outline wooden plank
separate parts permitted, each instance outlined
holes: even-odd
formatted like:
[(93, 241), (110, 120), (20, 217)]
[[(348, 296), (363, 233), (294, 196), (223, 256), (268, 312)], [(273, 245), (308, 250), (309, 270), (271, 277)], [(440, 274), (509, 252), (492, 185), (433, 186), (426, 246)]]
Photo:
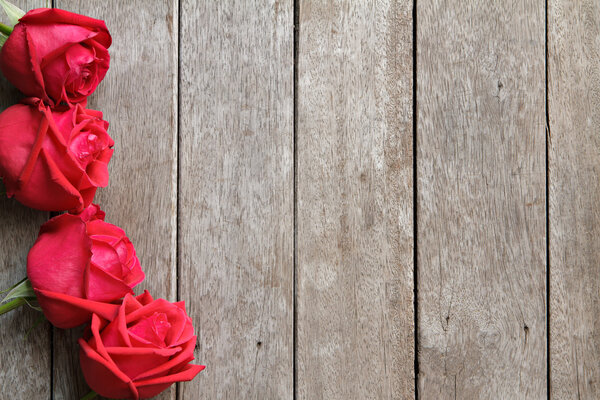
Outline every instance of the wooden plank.
[(291, 399), (293, 394), (293, 47), (293, 4), (292, 0), (257, 2), (220, 2), (185, 0), (181, 2), (180, 193), (179, 246), (180, 264), (180, 293), (194, 321), (198, 335), (197, 359), (208, 366), (199, 378), (181, 388), (180, 399)]
[(600, 263), (600, 185), (598, 181), (600, 162), (599, 144), (600, 118), (598, 112), (600, 104), (600, 4), (593, 1), (574, 2), (551, 0), (548, 9), (548, 73), (550, 138), (549, 142), (550, 280), (550, 330), (551, 398), (556, 399), (600, 399)]
[[(51, 375), (51, 326), (47, 323), (39, 324), (26, 338), (24, 337), (42, 315), (27, 306), (0, 317), (0, 393), (14, 400), (50, 397)], [(0, 267), (0, 289), (6, 289), (26, 276), (26, 260), (28, 251), (35, 241), (40, 227), (49, 217), (49, 213), (32, 210), (22, 206), (13, 199), (7, 199), (3, 194), (0, 198)], [(0, 80), (0, 111), (16, 103), (22, 96), (3, 76)], [(50, 6), (50, 1), (36, 0), (20, 0), (11, 2), (26, 11), (34, 8)], [(0, 10), (2, 22), (8, 22), (4, 12)]]
[(546, 318), (545, 119), (545, 23), (543, 2), (510, 0), (503, 2), (418, 2), (417, 18), (418, 196), (418, 238), (419, 396), (425, 399), (488, 398), (546, 399)]
[(299, 399), (381, 399), (385, 398), (406, 399), (414, 397), (413, 233), (412, 78), (412, 0), (364, 2), (339, 0), (333, 2), (301, 1), (299, 13), (297, 176), (297, 394)]
[[(123, 228), (133, 243), (147, 278), (135, 291), (149, 289), (154, 296), (174, 300), (176, 296), (176, 281), (177, 143), (177, 98), (178, 6), (176, 0), (147, 1), (143, 0), (113, 1), (97, 0), (56, 0), (56, 7), (105, 20), (113, 38), (113, 44), (110, 49), (111, 63), (107, 76), (89, 100), (89, 107), (101, 110), (110, 125), (109, 132), (115, 141), (115, 152), (109, 166), (110, 176), (109, 186), (98, 191), (96, 201), (107, 213), (106, 220)], [(55, 370), (54, 399), (73, 399), (86, 394), (87, 388), (81, 380), (76, 342), (80, 332), (55, 330), (54, 362)], [(160, 399), (174, 398), (176, 389), (172, 386)]]

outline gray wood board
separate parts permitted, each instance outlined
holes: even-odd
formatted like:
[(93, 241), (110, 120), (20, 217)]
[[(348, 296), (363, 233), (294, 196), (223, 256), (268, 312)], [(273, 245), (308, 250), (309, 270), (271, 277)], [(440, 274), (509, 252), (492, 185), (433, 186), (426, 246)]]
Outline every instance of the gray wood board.
[(600, 3), (592, 1), (571, 2), (559, 0), (551, 0), (548, 5), (548, 72), (550, 140), (549, 148), (550, 306), (550, 330), (551, 394), (553, 399), (596, 399), (600, 397), (600, 179)]
[(419, 394), (422, 399), (490, 398), (546, 399), (546, 293), (545, 98), (545, 23), (543, 2), (510, 0), (501, 2), (471, 1), (417, 2), (417, 90), (418, 260)]
[(208, 366), (201, 377), (181, 387), (180, 398), (193, 399), (291, 399), (293, 395), (293, 81), (293, 1), (239, 2), (201, 2), (186, 0), (181, 2), (180, 155), (179, 284), (181, 299), (185, 301), (198, 333), (197, 361)]
[(297, 398), (302, 399), (355, 399), (414, 398), (413, 230), (412, 35), (412, 2), (299, 1), (297, 167)]

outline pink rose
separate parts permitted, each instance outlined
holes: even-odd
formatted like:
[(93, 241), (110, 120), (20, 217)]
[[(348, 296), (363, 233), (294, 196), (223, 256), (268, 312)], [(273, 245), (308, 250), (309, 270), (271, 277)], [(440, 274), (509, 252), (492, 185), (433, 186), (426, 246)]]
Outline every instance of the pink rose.
[(29, 252), (27, 260), (27, 273), (46, 318), (54, 325), (60, 328), (71, 328), (90, 321), (92, 311), (104, 315), (111, 315), (116, 306), (112, 304), (104, 304), (117, 301), (127, 294), (133, 293), (132, 288), (144, 279), (144, 275), (132, 244), (121, 228), (103, 221), (104, 214), (97, 205), (92, 205), (79, 215), (63, 214), (51, 219), (41, 227), (39, 237)]
[(102, 119), (102, 112), (87, 109), (81, 104), (62, 111), (51, 109), (39, 101), (31, 105), (20, 104), (12, 106), (0, 114), (0, 174), (6, 187), (7, 195), (32, 208), (49, 211), (64, 211), (80, 212), (92, 202), (98, 187), (105, 187), (108, 183), (108, 163), (113, 153), (112, 147), (114, 142), (107, 132), (108, 123)]
[(62, 102), (76, 103), (86, 99), (93, 92), (104, 77), (109, 67), (109, 54), (107, 49), (111, 44), (111, 37), (103, 21), (98, 20), (59, 9), (49, 9), (42, 8), (29, 11), (19, 21), (5, 43), (0, 54), (0, 67), (8, 80), (27, 96), (39, 98), (51, 106), (58, 105)]
[(86, 380), (91, 389), (104, 397), (134, 399), (149, 398), (158, 394), (176, 382), (191, 380), (206, 367), (189, 363), (194, 359), (196, 340), (191, 319), (187, 314), (183, 302), (171, 303), (162, 299), (154, 300), (147, 291), (142, 295), (135, 297), (127, 295), (118, 311), (110, 319), (93, 314), (90, 331), (80, 341), (80, 363)]

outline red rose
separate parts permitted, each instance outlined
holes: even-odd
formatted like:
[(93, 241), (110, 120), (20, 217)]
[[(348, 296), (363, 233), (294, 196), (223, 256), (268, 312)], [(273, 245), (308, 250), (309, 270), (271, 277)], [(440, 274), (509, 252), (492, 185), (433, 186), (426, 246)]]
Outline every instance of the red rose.
[(107, 49), (111, 44), (111, 37), (103, 21), (57, 9), (46, 9), (42, 8), (29, 11), (20, 20), (2, 48), (0, 55), (0, 67), (8, 80), (27, 96), (40, 98), (50, 105), (57, 105), (61, 102), (74, 103), (82, 101), (93, 92), (104, 77), (109, 67), (109, 55)]
[(63, 214), (50, 220), (41, 227), (39, 237), (29, 252), (27, 260), (27, 273), (46, 318), (54, 325), (60, 328), (71, 328), (90, 321), (92, 311), (104, 316), (112, 315), (116, 306), (112, 304), (103, 304), (116, 301), (129, 293), (133, 293), (132, 288), (145, 278), (133, 246), (123, 230), (114, 225), (104, 222), (104, 214), (97, 205), (92, 205), (79, 215)]
[(193, 353), (196, 343), (196, 338), (190, 317), (186, 314), (184, 302), (172, 303), (162, 299), (154, 300), (147, 291), (138, 297), (126, 296), (114, 318), (106, 319), (93, 314), (90, 331), (80, 340), (80, 363), (86, 380), (91, 389), (104, 397), (135, 399), (153, 397), (164, 390), (175, 382), (192, 380), (205, 367), (188, 363), (194, 359)]
[(11, 107), (0, 114), (0, 177), (4, 178), (7, 194), (27, 206), (41, 210), (52, 211), (70, 210), (78, 213), (91, 203), (98, 187), (105, 187), (108, 183), (108, 172), (107, 165), (113, 153), (112, 147), (115, 143), (107, 133), (108, 123), (102, 120), (102, 112), (86, 109), (81, 105), (62, 111), (52, 110), (39, 101), (31, 105), (19, 104)]

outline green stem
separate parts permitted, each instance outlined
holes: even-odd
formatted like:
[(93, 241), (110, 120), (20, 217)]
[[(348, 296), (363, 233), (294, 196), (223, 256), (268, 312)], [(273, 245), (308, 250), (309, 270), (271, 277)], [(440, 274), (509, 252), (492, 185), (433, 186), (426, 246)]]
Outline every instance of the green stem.
[(97, 393), (93, 391), (90, 391), (89, 393), (80, 399), (81, 400), (87, 400), (94, 399), (97, 395)]
[(27, 303), (26, 299), (24, 298), (16, 298), (14, 299), (1, 305), (0, 306), (0, 315), (1, 315), (19, 307)]
[(13, 29), (13, 28), (7, 25), (0, 23), (0, 32), (8, 36), (12, 33)]

